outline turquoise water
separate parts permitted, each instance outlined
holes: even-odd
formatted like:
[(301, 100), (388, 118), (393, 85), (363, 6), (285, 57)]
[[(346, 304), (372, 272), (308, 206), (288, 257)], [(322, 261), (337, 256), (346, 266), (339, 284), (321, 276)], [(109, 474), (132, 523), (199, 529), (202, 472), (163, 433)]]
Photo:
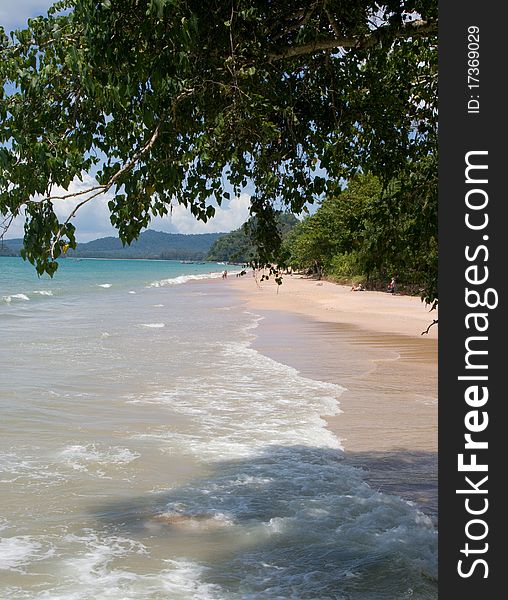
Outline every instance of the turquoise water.
[(148, 261), (66, 260), (53, 281), (38, 278), (22, 260), (0, 257), (0, 598), (8, 600), (405, 600), (433, 600), (436, 596), (437, 533), (429, 517), (397, 496), (380, 493), (366, 484), (362, 471), (344, 464), (339, 441), (326, 427), (322, 415), (338, 414), (342, 387), (305, 378), (296, 371), (255, 351), (251, 346), (260, 317), (247, 310), (231, 288), (219, 278), (223, 265), (216, 265), (216, 278), (209, 278), (213, 266)]
[(22, 294), (31, 300), (40, 299), (46, 291), (58, 296), (89, 293), (96, 293), (99, 286), (107, 286), (115, 290), (123, 290), (150, 285), (168, 285), (181, 283), (181, 278), (188, 280), (194, 277), (203, 277), (212, 273), (216, 275), (224, 270), (238, 271), (238, 267), (216, 263), (198, 264), (183, 264), (178, 261), (86, 259), (66, 259), (61, 261), (57, 275), (52, 279), (46, 275), (38, 277), (33, 266), (19, 258), (13, 257), (0, 257), (0, 301), (7, 302), (15, 300), (26, 300), (16, 295)]

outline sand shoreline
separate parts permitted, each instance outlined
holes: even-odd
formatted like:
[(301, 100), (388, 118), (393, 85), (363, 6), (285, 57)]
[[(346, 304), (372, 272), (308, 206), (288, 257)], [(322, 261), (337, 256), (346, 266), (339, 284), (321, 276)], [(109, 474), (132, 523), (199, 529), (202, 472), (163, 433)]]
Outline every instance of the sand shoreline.
[(283, 310), (305, 315), (323, 321), (350, 324), (372, 331), (411, 336), (416, 338), (437, 339), (438, 333), (437, 326), (431, 328), (426, 336), (421, 335), (437, 316), (437, 311), (430, 311), (418, 297), (386, 293), (377, 291), (352, 292), (350, 287), (326, 281), (320, 281), (299, 276), (285, 276), (282, 286), (277, 287), (273, 280), (261, 282), (249, 274), (241, 278), (229, 277), (228, 282), (233, 283), (236, 289), (248, 295), (248, 304), (259, 309)]
[(296, 277), (287, 277), (278, 292), (274, 281), (259, 283), (250, 274), (242, 278), (230, 278), (228, 282), (250, 309), (265, 317), (258, 328), (254, 348), (272, 358), (297, 369), (306, 377), (336, 383), (347, 389), (340, 398), (341, 415), (326, 417), (328, 426), (341, 441), (347, 460), (367, 470), (369, 483), (384, 491), (392, 492), (418, 503), (428, 514), (437, 519), (437, 327), (432, 327), (428, 336), (420, 335), (436, 316), (428, 311), (418, 298), (386, 294), (382, 292), (351, 292), (348, 287)]

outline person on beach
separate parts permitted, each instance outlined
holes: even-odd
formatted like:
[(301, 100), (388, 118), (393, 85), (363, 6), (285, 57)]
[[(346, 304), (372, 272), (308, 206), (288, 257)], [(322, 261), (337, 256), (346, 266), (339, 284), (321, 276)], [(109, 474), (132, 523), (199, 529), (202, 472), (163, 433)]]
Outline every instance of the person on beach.
[(387, 291), (390, 293), (395, 294), (396, 290), (396, 281), (394, 276), (391, 280), (387, 287)]
[(222, 273), (222, 279), (226, 279), (227, 277), (227, 270), (224, 270)]
[(361, 282), (360, 284), (354, 285), (352, 286), (351, 291), (364, 291), (365, 289)]

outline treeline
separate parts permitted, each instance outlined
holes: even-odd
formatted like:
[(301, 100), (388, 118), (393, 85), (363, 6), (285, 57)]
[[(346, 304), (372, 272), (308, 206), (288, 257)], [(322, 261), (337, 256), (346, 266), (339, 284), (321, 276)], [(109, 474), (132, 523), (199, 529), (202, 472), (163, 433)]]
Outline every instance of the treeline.
[(395, 277), (400, 287), (411, 293), (420, 293), (428, 303), (433, 304), (437, 295), (437, 198), (432, 184), (433, 176), (431, 169), (435, 166), (429, 157), (428, 163), (418, 165), (418, 177), (422, 178), (422, 170), (428, 169), (429, 189), (419, 187), (419, 195), (412, 191), (411, 181), (392, 181), (384, 187), (374, 175), (360, 174), (351, 179), (345, 189), (323, 200), (315, 214), (307, 217), (291, 231), (283, 243), (280, 264), (300, 270), (305, 270), (319, 277), (326, 276), (341, 282), (363, 283), (372, 289), (384, 288), (391, 277)]
[[(259, 248), (256, 242), (256, 235), (257, 219), (251, 218), (239, 228), (227, 234), (223, 235), (213, 243), (207, 256), (207, 260), (214, 261), (222, 261), (248, 263), (258, 259)], [(278, 234), (283, 241), (291, 230), (300, 222), (293, 214), (279, 212), (276, 217), (276, 225)]]

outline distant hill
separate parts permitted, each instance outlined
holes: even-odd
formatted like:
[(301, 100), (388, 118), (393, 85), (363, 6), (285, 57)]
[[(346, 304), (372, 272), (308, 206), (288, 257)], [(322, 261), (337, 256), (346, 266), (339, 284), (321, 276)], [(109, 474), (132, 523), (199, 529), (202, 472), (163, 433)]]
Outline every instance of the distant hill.
[[(249, 235), (244, 228), (248, 222), (241, 227), (229, 233), (223, 235), (213, 243), (206, 259), (215, 261), (248, 262), (254, 258), (256, 254), (256, 249)], [(277, 215), (278, 228), (283, 238), (288, 234), (299, 221), (292, 213), (281, 213)]]
[[(122, 246), (122, 242), (117, 237), (105, 237), (85, 243), (78, 244), (76, 250), (69, 250), (68, 257), (94, 258), (133, 258), (179, 260), (204, 260), (208, 253), (213, 243), (226, 234), (220, 233), (198, 234), (183, 234), (169, 233), (147, 230), (141, 234), (138, 240), (133, 242), (130, 246)], [(9, 251), (13, 254), (18, 255), (23, 243), (22, 239), (7, 240), (4, 246), (8, 245)]]
[(0, 240), (0, 256), (16, 256), (18, 253), (10, 246), (5, 242), (1, 242)]

